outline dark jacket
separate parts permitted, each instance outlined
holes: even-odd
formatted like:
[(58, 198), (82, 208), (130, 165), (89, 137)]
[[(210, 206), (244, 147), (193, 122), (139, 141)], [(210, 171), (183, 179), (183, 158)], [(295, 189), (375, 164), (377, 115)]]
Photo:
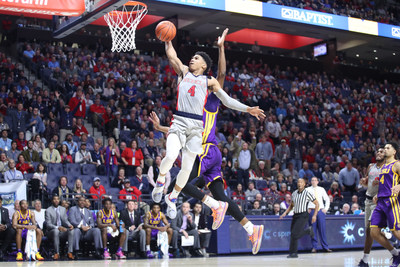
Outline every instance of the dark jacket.
[(32, 158), (31, 158), (29, 150), (24, 150), (21, 154), (23, 155), (26, 162), (40, 162), (41, 160), (40, 161), (40, 156), (38, 152), (34, 150), (32, 150)]
[(1, 216), (1, 220), (0, 224), (5, 225), (8, 227), (6, 228), (10, 228), (12, 227), (11, 224), (10, 220), (9, 215), (8, 209), (7, 209), (3, 207), (0, 208)]
[[(172, 229), (177, 231), (179, 232), (183, 223), (183, 215), (181, 210), (179, 210), (177, 214), (176, 218), (171, 221), (171, 225)], [(194, 222), (194, 216), (193, 214), (189, 212), (192, 218), (192, 222), (191, 224), (188, 220), (187, 223), (187, 229), (185, 230), (189, 231), (196, 228), (196, 224)]]
[(203, 229), (208, 228), (207, 223), (207, 217), (209, 216), (205, 215), (202, 211), (202, 213), (200, 213), (200, 216), (199, 221), (197, 227), (197, 229)]
[(132, 222), (129, 215), (129, 211), (126, 209), (125, 209), (120, 212), (119, 219), (124, 222), (125, 226), (126, 230), (127, 229), (133, 225), (135, 225), (136, 229), (141, 224), (141, 220), (140, 215), (138, 210), (135, 210), (134, 213), (134, 220), (133, 224)]

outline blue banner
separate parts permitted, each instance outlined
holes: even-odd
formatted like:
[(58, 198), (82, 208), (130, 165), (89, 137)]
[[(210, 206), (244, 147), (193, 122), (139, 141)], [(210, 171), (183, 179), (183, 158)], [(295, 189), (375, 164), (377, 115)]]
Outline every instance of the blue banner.
[[(354, 215), (346, 216), (332, 216), (328, 215), (326, 218), (326, 232), (329, 248), (333, 249), (356, 248), (360, 248), (364, 247), (365, 234), (364, 221), (364, 216), (358, 216)], [(221, 226), (217, 231), (213, 231), (212, 241), (210, 244), (210, 251), (218, 254), (245, 253), (251, 252), (251, 242), (249, 242), (247, 234), (241, 225), (228, 215)], [(287, 217), (280, 221), (278, 216), (247, 216), (255, 225), (264, 225), (264, 233), (260, 252), (278, 252), (283, 251), (287, 252), (289, 248), (290, 238), (290, 229), (292, 218)], [(311, 240), (308, 235), (299, 240), (298, 250), (312, 250)], [(379, 246), (376, 242), (373, 246)], [(322, 249), (319, 244), (318, 249)]]
[(225, 11), (225, 1), (223, 0), (216, 0), (218, 1), (212, 0), (156, 0), (158, 1), (176, 4), (179, 4), (191, 6), (203, 8), (207, 8), (212, 9)]
[(319, 12), (296, 8), (265, 3), (263, 3), (263, 17), (285, 20), (294, 22), (307, 24), (326, 27), (339, 29), (344, 30), (348, 30), (348, 18), (343, 16), (334, 15), (332, 14)]
[(400, 26), (389, 25), (389, 24), (378, 23), (378, 32), (379, 36), (382, 36), (391, 38), (400, 39)]

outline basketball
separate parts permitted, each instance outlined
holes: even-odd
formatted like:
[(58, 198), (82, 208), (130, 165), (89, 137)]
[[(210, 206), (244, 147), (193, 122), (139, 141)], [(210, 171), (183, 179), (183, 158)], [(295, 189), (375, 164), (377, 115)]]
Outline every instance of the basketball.
[(157, 38), (162, 41), (165, 42), (171, 41), (175, 36), (176, 34), (176, 28), (174, 24), (172, 22), (168, 21), (162, 21), (156, 26), (155, 33)]

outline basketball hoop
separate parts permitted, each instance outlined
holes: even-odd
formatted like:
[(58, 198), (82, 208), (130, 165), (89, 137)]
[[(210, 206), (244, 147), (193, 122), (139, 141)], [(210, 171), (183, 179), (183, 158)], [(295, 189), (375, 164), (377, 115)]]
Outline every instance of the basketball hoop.
[(137, 26), (143, 18), (148, 12), (146, 4), (140, 2), (134, 1), (130, 1), (122, 6), (122, 10), (115, 10), (108, 13), (109, 14), (104, 15), (104, 19), (107, 23), (110, 29), (112, 38), (112, 52), (118, 51), (116, 52), (124, 51), (122, 52), (130, 51), (136, 48), (135, 43), (135, 33)]

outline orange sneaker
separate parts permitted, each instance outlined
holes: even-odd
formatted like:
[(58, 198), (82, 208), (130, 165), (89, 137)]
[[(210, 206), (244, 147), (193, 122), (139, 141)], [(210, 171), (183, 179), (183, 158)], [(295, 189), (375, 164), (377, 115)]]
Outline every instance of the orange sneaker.
[(17, 254), (16, 261), (23, 261), (23, 256), (22, 252), (18, 252)]
[(38, 261), (44, 261), (44, 259), (38, 251), (35, 255), (35, 259)]
[(228, 207), (228, 203), (226, 202), (219, 201), (219, 206), (217, 209), (213, 209), (212, 207), (212, 214), (213, 220), (212, 229), (214, 230), (218, 229), (221, 225), (223, 221)]
[(253, 234), (249, 236), (249, 239), (252, 243), (252, 252), (253, 254), (257, 254), (260, 248), (263, 236), (264, 227), (263, 225), (255, 226), (257, 225), (253, 226)]

